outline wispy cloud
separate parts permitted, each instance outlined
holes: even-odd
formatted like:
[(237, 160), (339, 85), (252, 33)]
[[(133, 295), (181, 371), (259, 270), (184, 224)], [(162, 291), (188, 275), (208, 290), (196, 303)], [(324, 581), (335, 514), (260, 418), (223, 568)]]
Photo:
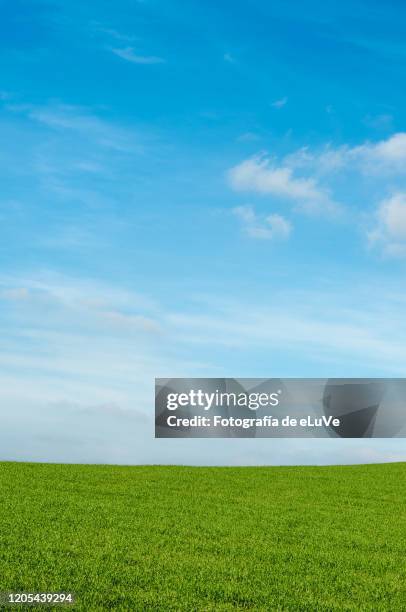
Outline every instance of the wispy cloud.
[(123, 43), (130, 43), (137, 40), (139, 38), (131, 34), (124, 33), (116, 29), (104, 26), (104, 25), (98, 22), (92, 22), (91, 25), (95, 33), (98, 33), (104, 35), (109, 38), (114, 39)]
[[(305, 291), (264, 291), (262, 305), (248, 297), (242, 301), (220, 300), (218, 295), (199, 300), (199, 309), (185, 307), (174, 310), (111, 284), (103, 284), (91, 279), (69, 278), (49, 274), (45, 277), (33, 274), (30, 281), (22, 277), (2, 280), (2, 344), (0, 354), (2, 399), (0, 409), (3, 418), (0, 436), (2, 458), (75, 461), (158, 462), (204, 463), (207, 459), (207, 448), (202, 441), (195, 441), (175, 455), (159, 444), (151, 449), (153, 422), (151, 406), (151, 387), (155, 376), (223, 376), (226, 372), (225, 363), (233, 362), (236, 368), (245, 367), (247, 356), (269, 355), (270, 346), (281, 355), (295, 355), (294, 365), (284, 375), (297, 375), (298, 361), (316, 363), (319, 376), (342, 361), (356, 373), (374, 372), (404, 376), (406, 357), (406, 338), (403, 325), (405, 301), (378, 287), (332, 290), (325, 286), (321, 292), (312, 287)], [(119, 315), (147, 317), (157, 322), (165, 335), (137, 330), (130, 334), (127, 321)], [(281, 448), (273, 458), (255, 442), (250, 458), (238, 453), (238, 463), (281, 462)], [(209, 462), (229, 463), (234, 461), (220, 444), (212, 449)], [(283, 461), (304, 462), (304, 448), (295, 446), (293, 454), (287, 453), (285, 440)], [(270, 363), (266, 358), (255, 375), (266, 375)], [(321, 461), (320, 448), (311, 457), (312, 462)], [(391, 311), (390, 319), (382, 315)], [(368, 301), (370, 294), (377, 299)], [(211, 355), (209, 363), (203, 358)]]
[(366, 126), (376, 130), (391, 130), (393, 125), (394, 118), (391, 114), (383, 113), (385, 114), (374, 115), (368, 114), (364, 117), (363, 122)]
[[(189, 357), (187, 362), (179, 356), (174, 356), (167, 334), (165, 316), (156, 302), (129, 289), (87, 278), (69, 278), (59, 274), (48, 272), (0, 279), (0, 308), (2, 315), (1, 331), (3, 340), (0, 353), (3, 381), (8, 377), (8, 398), (22, 398), (26, 407), (34, 400), (42, 404), (52, 401), (78, 401), (90, 403), (113, 402), (133, 410), (136, 398), (136, 408), (146, 411), (150, 408), (150, 384), (156, 374), (169, 372), (182, 375), (182, 371), (191, 373), (194, 361), (196, 369), (206, 370), (203, 362)], [(6, 401), (6, 394), (2, 393), (2, 401)], [(25, 380), (25, 391), (20, 385)]]
[(280, 239), (284, 239), (288, 238), (292, 230), (292, 226), (290, 222), (282, 216), (276, 213), (269, 215), (259, 217), (251, 206), (241, 206), (233, 209), (233, 213), (241, 220), (244, 230), (251, 238), (263, 240)]
[(29, 299), (30, 295), (28, 289), (24, 287), (13, 287), (15, 288), (1, 289), (0, 292), (0, 300), (20, 301)]
[(129, 46), (124, 48), (115, 48), (111, 49), (112, 53), (125, 60), (132, 63), (149, 65), (160, 64), (167, 62), (164, 58), (158, 56), (148, 55), (141, 55), (137, 53), (133, 47)]
[(271, 103), (271, 106), (277, 109), (281, 109), (282, 108), (287, 104), (288, 100), (288, 98), (287, 97), (283, 97), (283, 98), (275, 100), (275, 101)]
[(52, 104), (41, 106), (37, 106), (29, 104), (15, 105), (8, 105), (8, 110), (12, 112), (22, 114), (33, 120), (54, 130), (76, 133), (80, 135), (87, 140), (91, 139), (104, 147), (121, 151), (128, 151), (134, 146), (135, 136), (133, 132), (100, 117), (93, 111), (84, 107), (69, 105), (61, 103), (50, 103)]
[(6, 278), (0, 279), (0, 300), (15, 301), (24, 301), (29, 309), (38, 314), (38, 308), (48, 308), (48, 315), (57, 320), (66, 318), (66, 321), (71, 321), (73, 317), (93, 317), (93, 325), (109, 326), (111, 331), (132, 329), (136, 331), (157, 332), (161, 330), (156, 318), (156, 306), (154, 302), (132, 291), (127, 291), (87, 279), (71, 279), (64, 276), (52, 274), (40, 274), (34, 277), (15, 280)]
[[(329, 365), (344, 359), (347, 367), (350, 362), (359, 371), (375, 367), (377, 372), (385, 371), (391, 375), (405, 375), (406, 335), (403, 322), (405, 302), (383, 292), (381, 287), (369, 286), (361, 287), (356, 291), (348, 286), (333, 290), (326, 287), (321, 291), (315, 290), (274, 292), (268, 306), (259, 306), (249, 302), (239, 305), (227, 303), (206, 305), (205, 314), (179, 313), (170, 315), (168, 324), (178, 329), (178, 339), (187, 338), (196, 345), (223, 346), (233, 350), (240, 348), (245, 351), (271, 348), (301, 356), (317, 361), (319, 370), (324, 368), (329, 369)], [(368, 295), (376, 295), (376, 291), (384, 293), (377, 296), (375, 303), (368, 304)], [(351, 307), (350, 300), (363, 305), (358, 308)], [(386, 316), (391, 311), (391, 318)]]
[(235, 63), (236, 60), (235, 59), (231, 54), (227, 52), (223, 56), (224, 61), (228, 63)]
[[(93, 354), (103, 345), (103, 351), (95, 362), (89, 361), (84, 369), (101, 378), (102, 372), (97, 363), (102, 357), (109, 372), (124, 378), (131, 375), (133, 358), (128, 360), (129, 351), (136, 347), (140, 352), (138, 358), (150, 364), (151, 372), (158, 369), (163, 356), (173, 354), (173, 348), (182, 346), (181, 355), (205, 354), (199, 347), (206, 345), (217, 347), (243, 347), (247, 351), (272, 346), (286, 352), (292, 351), (306, 359), (308, 355), (322, 363), (328, 357), (329, 361), (354, 360), (363, 367), (374, 366), (397, 373), (405, 371), (406, 353), (406, 333), (403, 325), (405, 297), (382, 285), (357, 287), (350, 292), (344, 282), (342, 287), (325, 285), (304, 290), (271, 290), (272, 299), (260, 305), (247, 298), (243, 302), (211, 296), (199, 299), (201, 307), (170, 309), (164, 304), (117, 286), (83, 278), (69, 278), (50, 274), (34, 275), (30, 278), (1, 279), (0, 305), (3, 309), (3, 327), (10, 319), (21, 324), (13, 329), (14, 347), (25, 337), (22, 352), (16, 361), (27, 358), (26, 341), (28, 337), (42, 348), (29, 354), (31, 365), (46, 358), (47, 368), (52, 364), (51, 348), (63, 359), (70, 353), (70, 367), (76, 368), (74, 350), (78, 359), (85, 345)], [(258, 218), (252, 210), (246, 208), (235, 213), (245, 221), (254, 223)], [(4, 327), (3, 357), (11, 336)], [(219, 351), (216, 358), (218, 367), (223, 367), (225, 356)], [(121, 351), (122, 356), (115, 367), (114, 361)], [(391, 318), (383, 316), (384, 312), (391, 312)], [(372, 302), (367, 301), (370, 295), (376, 296)], [(127, 336), (130, 327), (135, 335)], [(270, 294), (264, 289), (264, 297)]]
[(249, 132), (245, 132), (237, 137), (237, 141), (240, 142), (256, 142), (262, 138), (257, 134), (258, 133), (247, 131)]

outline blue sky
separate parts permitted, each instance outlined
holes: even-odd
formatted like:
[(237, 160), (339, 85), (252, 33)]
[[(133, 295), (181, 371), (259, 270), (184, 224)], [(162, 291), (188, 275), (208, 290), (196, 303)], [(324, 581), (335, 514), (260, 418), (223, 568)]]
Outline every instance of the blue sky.
[(223, 463), (315, 463), (406, 459), (406, 445), (403, 440), (343, 441), (181, 441), (153, 440), (153, 380), (155, 376), (325, 377), (332, 376), (405, 376), (406, 372), (406, 89), (405, 6), (400, 2), (241, 2), (115, 1), (18, 0), (0, 2), (0, 212), (2, 237), (0, 247), (1, 403), (0, 458), (64, 461)]

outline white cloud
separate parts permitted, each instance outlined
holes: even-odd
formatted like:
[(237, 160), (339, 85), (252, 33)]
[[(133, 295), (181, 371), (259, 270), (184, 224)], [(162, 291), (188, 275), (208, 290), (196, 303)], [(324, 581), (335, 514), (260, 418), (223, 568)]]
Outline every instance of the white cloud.
[(388, 139), (377, 143), (376, 145), (365, 146), (365, 150), (372, 156), (376, 156), (379, 160), (389, 162), (406, 162), (406, 133), (396, 133)]
[(244, 230), (252, 238), (269, 240), (272, 239), (285, 239), (289, 237), (292, 229), (291, 223), (282, 216), (278, 214), (272, 214), (262, 218), (258, 217), (251, 206), (241, 206), (233, 209), (233, 213), (242, 221)]
[(243, 161), (229, 171), (229, 177), (232, 188), (238, 191), (252, 191), (264, 194), (269, 194), (298, 199), (318, 199), (322, 196), (313, 179), (294, 178), (292, 169), (288, 167), (272, 166), (270, 159), (257, 157)]
[(276, 100), (270, 105), (274, 107), (274, 108), (279, 109), (283, 107), (287, 104), (288, 99), (287, 97), (283, 97), (283, 98)]
[(376, 212), (376, 227), (368, 233), (368, 237), (369, 241), (372, 246), (380, 246), (383, 250), (384, 254), (395, 257), (406, 257), (406, 192), (399, 192), (394, 194), (380, 203)]
[(272, 214), (266, 217), (266, 221), (270, 226), (274, 236), (288, 237), (290, 235), (292, 228), (291, 223), (282, 216), (278, 214)]
[(366, 143), (357, 147), (347, 148), (346, 160), (349, 165), (355, 162), (359, 164), (361, 169), (369, 173), (378, 174), (389, 171), (405, 175), (406, 149), (406, 132), (399, 132), (384, 140), (379, 141), (376, 143)]
[(385, 229), (389, 236), (397, 239), (406, 240), (406, 193), (397, 193), (381, 203), (379, 210), (379, 215), (380, 219), (384, 225)]
[(344, 169), (347, 163), (348, 147), (344, 146), (335, 148), (328, 144), (319, 152), (312, 152), (309, 147), (303, 147), (284, 157), (283, 162), (286, 166), (294, 170), (300, 169), (309, 170), (313, 172), (315, 176), (323, 176)]
[(148, 65), (164, 63), (166, 61), (162, 57), (154, 56), (148, 56), (140, 55), (136, 53), (133, 47), (127, 47), (123, 48), (115, 48), (110, 50), (119, 57), (129, 62), (139, 64), (144, 64)]
[(320, 150), (312, 150), (308, 147), (303, 147), (286, 156), (282, 161), (287, 166), (294, 169), (301, 168), (312, 172), (316, 175), (326, 175), (333, 172), (350, 170), (378, 176), (390, 172), (401, 175), (406, 175), (405, 169), (406, 157), (406, 132), (398, 132), (388, 138), (375, 142), (366, 142), (357, 146), (342, 145), (336, 148), (329, 143)]
[(268, 158), (264, 156), (257, 156), (243, 161), (229, 170), (228, 175), (229, 183), (233, 190), (244, 192), (252, 192), (264, 195), (271, 195), (294, 200), (298, 206), (310, 212), (321, 211), (330, 212), (337, 207), (332, 201), (327, 191), (319, 186), (314, 178), (295, 177), (293, 169), (287, 165), (277, 166)]
[(405, 175), (406, 149), (406, 132), (398, 132), (388, 138), (375, 142), (366, 142), (360, 145), (352, 147), (345, 145), (334, 148), (329, 144), (320, 151), (311, 151), (307, 146), (286, 157), (284, 161), (290, 166), (312, 169), (317, 174), (325, 174), (339, 170), (355, 170), (366, 174), (378, 176), (390, 172), (401, 175)]
[[(330, 143), (319, 149), (304, 146), (278, 159), (263, 153), (244, 160), (230, 169), (227, 174), (230, 187), (235, 191), (282, 198), (294, 203), (294, 208), (308, 213), (330, 213), (343, 219), (342, 212), (346, 211), (346, 220), (351, 219), (353, 226), (364, 227), (368, 224), (367, 238), (370, 245), (381, 249), (384, 254), (396, 257), (406, 257), (406, 132), (398, 132), (388, 138), (355, 146), (343, 145), (335, 147)], [(255, 237), (270, 237), (270, 229), (261, 222), (258, 226), (254, 221), (245, 230)], [(336, 194), (342, 196), (343, 192), (354, 201), (354, 194), (366, 203), (362, 210), (355, 200), (352, 210), (337, 203)], [(376, 192), (383, 199), (376, 210), (369, 202), (376, 198)], [(351, 193), (347, 192), (351, 184)], [(385, 197), (388, 192), (393, 194)]]

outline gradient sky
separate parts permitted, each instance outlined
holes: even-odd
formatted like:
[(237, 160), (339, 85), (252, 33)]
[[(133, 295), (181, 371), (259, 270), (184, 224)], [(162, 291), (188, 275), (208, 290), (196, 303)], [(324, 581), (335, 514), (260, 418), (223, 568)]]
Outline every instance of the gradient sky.
[(309, 463), (406, 460), (406, 440), (153, 440), (153, 377), (226, 376), (253, 377), (406, 376), (406, 6), (401, 2), (236, 1), (97, 0), (0, 0), (0, 327), (0, 455), (1, 459), (135, 463)]

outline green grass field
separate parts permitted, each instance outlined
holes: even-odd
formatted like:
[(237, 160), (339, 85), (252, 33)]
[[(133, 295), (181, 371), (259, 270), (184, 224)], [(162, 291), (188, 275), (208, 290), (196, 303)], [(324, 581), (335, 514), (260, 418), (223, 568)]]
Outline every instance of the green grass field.
[(0, 591), (74, 591), (77, 597), (76, 610), (261, 610), (369, 610), (406, 611), (406, 464), (334, 467), (230, 468), (144, 467), (118, 467), (0, 463)]

